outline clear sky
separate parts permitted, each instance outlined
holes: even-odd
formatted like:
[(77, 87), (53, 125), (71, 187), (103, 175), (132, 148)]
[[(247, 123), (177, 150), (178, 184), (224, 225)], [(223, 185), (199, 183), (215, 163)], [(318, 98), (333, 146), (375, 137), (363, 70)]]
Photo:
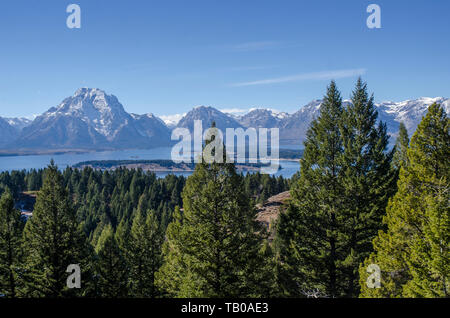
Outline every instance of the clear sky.
[[(450, 96), (450, 0), (373, 0), (369, 1), (353, 0), (338, 1), (310, 0), (131, 0), (127, 1), (105, 0), (27, 0), (2, 0), (0, 4), (0, 116), (26, 116), (42, 113), (82, 87), (99, 88), (117, 96), (127, 111), (137, 113), (151, 112), (159, 115), (183, 113), (198, 105), (210, 105), (220, 109), (266, 107), (292, 112), (314, 99), (321, 98), (330, 79), (335, 76), (344, 98), (348, 98), (358, 73), (366, 80), (377, 101), (391, 100), (396, 101), (424, 96)], [(367, 7), (371, 2), (381, 6), (381, 29), (370, 29), (366, 27)], [(68, 29), (66, 8), (71, 2), (81, 6), (81, 29)]]

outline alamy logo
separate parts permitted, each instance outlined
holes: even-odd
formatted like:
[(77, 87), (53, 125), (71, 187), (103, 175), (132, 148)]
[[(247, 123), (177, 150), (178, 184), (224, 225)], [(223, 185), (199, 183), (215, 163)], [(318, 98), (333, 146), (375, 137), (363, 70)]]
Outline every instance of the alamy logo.
[(380, 288), (381, 286), (381, 272), (380, 267), (376, 264), (370, 264), (367, 268), (367, 273), (369, 273), (370, 274), (366, 281), (366, 284), (368, 288)]
[(377, 29), (381, 28), (381, 9), (379, 5), (375, 4), (370, 4), (367, 8), (367, 13), (371, 13), (367, 19), (366, 24), (369, 29), (377, 28)]
[(66, 12), (71, 14), (67, 17), (66, 23), (67, 27), (71, 29), (76, 28), (81, 28), (81, 9), (79, 5), (75, 4), (71, 4), (67, 6), (66, 11)]
[[(279, 128), (259, 128), (258, 130), (254, 128), (249, 128), (245, 130), (242, 128), (226, 128), (226, 143), (225, 147), (226, 151), (226, 157), (224, 154), (223, 134), (221, 130), (215, 127), (209, 128), (203, 133), (202, 120), (194, 120), (193, 138), (188, 128), (176, 128), (172, 133), (171, 140), (181, 140), (172, 148), (171, 159), (177, 163), (190, 163), (193, 162), (198, 163), (203, 161), (207, 163), (223, 163), (225, 158), (225, 163), (260, 163), (265, 165), (260, 168), (260, 173), (272, 174), (278, 171), (279, 167)], [(203, 140), (209, 141), (203, 149)], [(270, 145), (269, 142), (269, 131), (270, 133)], [(245, 142), (248, 138), (248, 144)]]
[(66, 281), (67, 288), (71, 289), (76, 288), (78, 289), (81, 288), (81, 273), (80, 266), (77, 264), (71, 264), (67, 267), (66, 271), (67, 273), (71, 273), (68, 277)]

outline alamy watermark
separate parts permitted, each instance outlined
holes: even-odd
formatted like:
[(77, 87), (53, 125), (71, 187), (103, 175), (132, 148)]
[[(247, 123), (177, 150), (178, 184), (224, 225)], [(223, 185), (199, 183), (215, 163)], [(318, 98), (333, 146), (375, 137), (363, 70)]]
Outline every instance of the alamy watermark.
[[(190, 130), (186, 128), (176, 128), (172, 133), (171, 140), (181, 140), (172, 148), (171, 155), (171, 159), (176, 163), (199, 163), (203, 161), (207, 163), (259, 163), (265, 165), (260, 168), (260, 173), (273, 174), (279, 170), (279, 128), (248, 128), (245, 130), (242, 128), (226, 128), (225, 137), (225, 150), (224, 147), (224, 136), (222, 131), (216, 127), (212, 127), (203, 132), (202, 120), (195, 120), (192, 135)], [(203, 148), (203, 141), (207, 141), (205, 146)], [(269, 132), (270, 134), (270, 145), (269, 142)], [(248, 145), (246, 141), (248, 138)]]
[[(70, 289), (77, 288), (77, 289), (81, 288), (81, 270), (79, 264), (70, 264), (65, 271), (70, 274), (66, 281), (66, 286)], [(366, 282), (367, 287), (372, 289), (377, 288), (381, 288), (381, 271), (380, 267), (376, 264), (370, 264), (366, 271), (370, 274), (367, 279)]]
[(80, 28), (81, 28), (81, 9), (79, 5), (75, 4), (71, 4), (67, 6), (66, 11), (66, 12), (71, 14), (67, 17), (66, 24), (69, 29)]
[(67, 267), (66, 272), (70, 274), (66, 281), (66, 287), (70, 289), (77, 288), (77, 289), (81, 288), (81, 270), (79, 265), (77, 264), (71, 264)]
[(367, 268), (367, 273), (369, 273), (370, 274), (366, 280), (366, 284), (368, 288), (381, 288), (381, 271), (380, 267), (376, 264), (370, 264)]
[[(371, 14), (367, 17), (366, 24), (369, 29), (375, 29), (373, 28), (380, 29), (381, 27), (381, 7), (377, 4), (371, 4), (366, 7), (366, 12)], [(67, 27), (71, 29), (77, 28), (81, 28), (81, 7), (77, 4), (69, 4), (66, 9), (66, 13), (71, 14), (67, 18), (66, 23)]]
[(373, 29), (375, 28), (380, 29), (381, 27), (381, 9), (379, 5), (377, 4), (371, 4), (366, 8), (367, 13), (370, 13), (366, 21), (366, 24), (369, 29)]

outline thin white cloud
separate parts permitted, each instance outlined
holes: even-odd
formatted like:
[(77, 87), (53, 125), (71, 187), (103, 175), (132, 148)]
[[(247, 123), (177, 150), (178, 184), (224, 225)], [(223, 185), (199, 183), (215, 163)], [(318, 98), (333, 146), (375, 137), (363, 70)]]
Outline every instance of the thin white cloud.
[(231, 46), (231, 49), (235, 51), (239, 51), (244, 52), (249, 51), (262, 50), (275, 48), (279, 47), (281, 43), (276, 41), (259, 41), (255, 42), (250, 42), (242, 43)]
[(238, 87), (259, 85), (263, 85), (281, 83), (298, 81), (307, 80), (327, 80), (360, 76), (366, 74), (366, 69), (361, 68), (359, 69), (352, 69), (329, 71), (306, 73), (295, 75), (283, 77), (269, 79), (259, 80), (247, 82), (243, 82), (231, 84), (231, 86)]
[(234, 71), (247, 71), (262, 70), (271, 69), (276, 67), (278, 66), (271, 65), (268, 65), (264, 66), (250, 66), (232, 67), (225, 70)]

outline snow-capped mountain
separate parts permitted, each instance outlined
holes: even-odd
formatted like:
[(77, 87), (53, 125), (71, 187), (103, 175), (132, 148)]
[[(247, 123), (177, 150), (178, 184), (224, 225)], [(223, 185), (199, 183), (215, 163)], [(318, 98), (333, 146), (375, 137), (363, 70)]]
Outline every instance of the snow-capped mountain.
[(403, 121), (408, 131), (409, 135), (412, 135), (416, 129), (422, 118), (425, 115), (428, 108), (431, 104), (436, 103), (443, 105), (448, 115), (450, 115), (450, 100), (442, 97), (431, 98), (427, 97), (423, 97), (413, 100), (408, 100), (400, 102), (390, 102), (390, 101), (377, 104), (379, 115), (379, 119), (387, 123), (388, 131), (391, 135), (396, 136), (397, 134), (399, 123)]
[(210, 127), (213, 121), (216, 123), (216, 127), (220, 129), (224, 134), (227, 128), (238, 128), (242, 126), (237, 120), (230, 115), (224, 113), (212, 107), (202, 106), (198, 106), (189, 112), (178, 122), (177, 127), (182, 128), (187, 128), (191, 131), (193, 131), (194, 123), (195, 120), (201, 120), (204, 130)]
[[(214, 122), (225, 134), (226, 128), (260, 128), (280, 128), (280, 145), (291, 146), (302, 146), (308, 128), (312, 120), (320, 114), (321, 100), (315, 100), (291, 114), (270, 109), (255, 108), (236, 113), (225, 110), (221, 111), (213, 107), (199, 106), (184, 114), (157, 117), (152, 114), (139, 115), (127, 113), (117, 97), (110, 95), (99, 89), (80, 88), (74, 95), (63, 100), (59, 105), (36, 117), (33, 121), (23, 118), (0, 118), (0, 148), (7, 149), (106, 149), (147, 148), (172, 145), (171, 130), (177, 127), (187, 128), (192, 131), (195, 120), (201, 120), (204, 131)], [(443, 105), (450, 115), (450, 99), (439, 97), (433, 98), (423, 97), (417, 99), (398, 102), (383, 102), (376, 105), (380, 119), (387, 124), (388, 132), (392, 137), (391, 144), (395, 141), (400, 121), (404, 123), (410, 135), (412, 135), (431, 104), (435, 102)], [(351, 101), (343, 101), (346, 106)]]
[(95, 148), (119, 148), (152, 147), (166, 145), (166, 141), (170, 136), (170, 131), (159, 118), (152, 115), (132, 116), (125, 111), (122, 105), (114, 95), (107, 95), (104, 91), (97, 89), (81, 88), (72, 96), (65, 99), (62, 103), (39, 116), (28, 126), (23, 129), (18, 139), (14, 142), (15, 148)]
[(20, 131), (27, 126), (31, 124), (32, 120), (28, 118), (24, 118), (23, 117), (19, 118), (4, 118), (8, 123), (10, 125)]
[(3, 147), (10, 143), (18, 137), (23, 128), (29, 125), (32, 121), (26, 118), (4, 118), (0, 117), (0, 147)]
[(171, 129), (176, 127), (179, 122), (187, 113), (182, 113), (184, 114), (163, 115), (159, 116), (160, 119), (164, 122), (167, 127), (171, 128)]
[[(430, 105), (436, 102), (444, 106), (448, 115), (450, 115), (450, 100), (442, 97), (431, 98), (423, 97), (414, 100), (410, 100), (399, 102), (386, 102), (375, 104), (378, 112), (378, 119), (386, 123), (388, 132), (391, 136), (391, 143), (395, 142), (399, 127), (400, 122), (404, 123), (411, 137), (415, 131), (422, 118)], [(302, 144), (306, 136), (306, 132), (312, 120), (320, 114), (320, 106), (323, 100), (315, 100), (302, 108), (282, 121), (280, 125), (280, 144), (291, 144), (300, 145), (299, 140)], [(349, 105), (350, 100), (343, 100), (343, 106)]]
[(319, 115), (320, 111), (321, 100), (315, 100), (304, 106), (299, 110), (291, 115), (286, 117), (281, 121), (279, 126), (280, 130), (280, 144), (296, 145), (300, 145), (303, 141), (307, 130), (312, 120)]
[(269, 109), (263, 109), (257, 108), (259, 109), (252, 109), (246, 114), (237, 118), (240, 124), (246, 127), (252, 127), (256, 128), (263, 127), (267, 128), (274, 127), (278, 127), (283, 120), (289, 116), (289, 114), (284, 112), (277, 112), (273, 110)]
[[(225, 113), (211, 107), (199, 107), (190, 112), (179, 122), (178, 127), (188, 127), (191, 131), (194, 119), (199, 119), (208, 124), (214, 120), (219, 128), (224, 132), (226, 127), (235, 128), (239, 125), (245, 128), (253, 127), (280, 128), (280, 144), (283, 145), (301, 146), (306, 136), (307, 130), (312, 120), (320, 114), (320, 107), (323, 100), (315, 100), (300, 108), (297, 112), (290, 114), (276, 111), (269, 109), (253, 109), (243, 115), (238, 115)], [(435, 102), (443, 105), (446, 109), (447, 114), (450, 114), (450, 100), (442, 97), (430, 98), (424, 97), (418, 99), (399, 102), (384, 102), (375, 105), (379, 115), (379, 119), (387, 124), (388, 132), (391, 136), (391, 142), (394, 142), (397, 134), (400, 122), (404, 123), (410, 135), (413, 134), (422, 118), (425, 114), (429, 106)], [(351, 100), (344, 100), (342, 105), (347, 106)]]
[(19, 134), (19, 131), (9, 123), (7, 119), (0, 117), (0, 147), (2, 147), (6, 145), (12, 141), (10, 140), (12, 140), (16, 139)]
[(163, 120), (153, 114), (149, 113), (144, 115), (130, 114), (133, 117), (134, 121), (133, 123), (139, 134), (146, 137), (151, 139), (156, 144), (163, 145), (167, 145), (166, 141), (170, 139), (170, 130)]

